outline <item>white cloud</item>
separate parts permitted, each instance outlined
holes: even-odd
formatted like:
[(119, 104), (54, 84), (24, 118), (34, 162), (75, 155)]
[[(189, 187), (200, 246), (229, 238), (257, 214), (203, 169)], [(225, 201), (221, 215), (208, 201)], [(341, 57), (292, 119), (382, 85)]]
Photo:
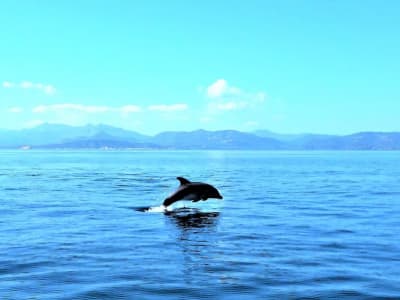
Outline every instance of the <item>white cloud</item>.
[[(31, 82), (27, 81), (24, 81), (20, 83), (20, 87), (24, 89), (27, 89), (32, 88), (37, 85), (35, 85)], [(42, 86), (41, 83), (40, 86)]]
[(263, 92), (247, 92), (237, 87), (229, 85), (225, 79), (219, 79), (207, 87), (206, 92), (206, 96), (209, 100), (208, 105), (209, 112), (224, 111), (235, 110), (247, 108), (256, 106), (266, 101), (266, 94)]
[(32, 109), (32, 112), (37, 113), (54, 112), (71, 111), (75, 111), (92, 114), (96, 113), (117, 112), (126, 113), (141, 112), (141, 107), (134, 105), (127, 105), (119, 107), (105, 106), (88, 105), (68, 103), (62, 103), (64, 104), (41, 105), (37, 106)]
[(227, 81), (224, 79), (218, 79), (218, 80), (211, 84), (207, 89), (207, 96), (210, 98), (214, 98), (221, 97), (227, 95), (236, 95), (241, 93), (241, 90), (238, 88), (233, 86), (229, 86)]
[(152, 105), (148, 106), (148, 109), (152, 111), (162, 111), (166, 112), (177, 111), (181, 111), (189, 109), (187, 104), (176, 104), (166, 105), (162, 104), (160, 105)]
[(12, 88), (31, 89), (35, 89), (41, 91), (46, 94), (48, 95), (52, 95), (56, 93), (56, 88), (53, 86), (49, 84), (38, 83), (34, 83), (30, 81), (22, 81), (22, 82), (18, 84), (13, 82), (8, 81), (4, 81), (2, 84), (4, 88)]
[(207, 89), (207, 93), (208, 97), (213, 98), (218, 97), (222, 95), (226, 89), (227, 85), (227, 83), (225, 80), (221, 79), (219, 79), (208, 87)]
[(127, 105), (123, 106), (117, 109), (118, 110), (119, 110), (123, 113), (129, 113), (140, 112), (141, 110), (142, 109), (138, 106), (134, 105)]
[(8, 110), (8, 112), (13, 113), (20, 113), (24, 110), (20, 107), (10, 107)]
[(4, 81), (2, 84), (4, 88), (12, 88), (16, 85), (13, 83), (8, 81)]

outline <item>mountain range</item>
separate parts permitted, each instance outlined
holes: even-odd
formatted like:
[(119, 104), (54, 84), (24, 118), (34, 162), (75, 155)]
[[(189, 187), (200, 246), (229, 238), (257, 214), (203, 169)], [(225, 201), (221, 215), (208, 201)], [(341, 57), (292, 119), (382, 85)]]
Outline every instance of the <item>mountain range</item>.
[(265, 130), (260, 130), (252, 132), (244, 132), (233, 130), (226, 130), (214, 131), (198, 130), (189, 132), (181, 131), (174, 131), (162, 132), (153, 136), (146, 135), (136, 132), (106, 125), (88, 125), (79, 127), (57, 124), (43, 124), (33, 128), (18, 130), (0, 130), (0, 148), (7, 149), (17, 149), (21, 148), (28, 149), (96, 149), (100, 148), (125, 149), (186, 149), (225, 150), (400, 150), (400, 132), (362, 132), (349, 135), (294, 134), (280, 134)]

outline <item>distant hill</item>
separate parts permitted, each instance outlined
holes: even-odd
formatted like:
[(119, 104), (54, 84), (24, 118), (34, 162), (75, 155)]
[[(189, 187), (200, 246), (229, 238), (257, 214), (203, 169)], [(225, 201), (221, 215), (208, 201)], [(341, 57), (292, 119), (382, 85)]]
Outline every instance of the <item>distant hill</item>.
[(268, 150), (276, 150), (284, 148), (284, 146), (281, 142), (274, 139), (259, 137), (249, 133), (245, 133), (233, 130), (214, 131), (196, 130), (198, 131), (186, 132), (164, 132), (157, 135), (152, 138), (152, 142), (168, 148), (181, 149), (252, 149), (257, 150), (261, 149)]
[(102, 132), (96, 134), (92, 136), (86, 137), (75, 138), (64, 141), (60, 143), (53, 144), (49, 144), (37, 146), (37, 148), (46, 149), (106, 149), (110, 148), (115, 149), (152, 149), (161, 148), (157, 145), (145, 142), (137, 141), (133, 139), (124, 139), (120, 137), (112, 136), (108, 134)]
[(267, 130), (258, 130), (251, 132), (251, 133), (257, 136), (267, 138), (271, 138), (285, 142), (290, 141), (292, 141), (307, 136), (307, 134), (283, 134), (277, 133)]
[(297, 138), (288, 142), (288, 148), (302, 150), (400, 150), (400, 133), (392, 132), (394, 133), (364, 132), (343, 136), (325, 135), (318, 135), (308, 134)]
[(122, 129), (106, 125), (71, 126), (58, 124), (50, 124), (46, 123), (30, 129), (16, 130), (0, 130), (0, 148), (18, 148), (22, 146), (27, 145), (34, 147), (49, 145), (63, 144), (72, 140), (86, 139), (90, 137), (95, 137), (104, 134), (127, 142), (138, 141), (146, 141), (149, 137), (135, 132)]
[(351, 135), (343, 136), (336, 140), (337, 144), (336, 146), (337, 150), (354, 150), (352, 149), (361, 150), (400, 150), (400, 133), (392, 132), (393, 133), (375, 132), (363, 132), (354, 134)]
[(0, 130), (0, 148), (6, 149), (31, 148), (62, 149), (92, 149), (103, 148), (126, 149), (130, 148), (163, 149), (180, 149), (263, 150), (400, 150), (400, 132), (364, 132), (341, 136), (335, 135), (295, 134), (280, 134), (265, 130), (249, 133), (232, 130), (209, 131), (199, 130), (188, 132), (179, 131), (173, 132), (162, 132), (154, 136), (148, 136), (132, 131), (105, 125), (89, 125), (79, 127), (55, 124), (44, 124), (34, 128), (19, 130)]

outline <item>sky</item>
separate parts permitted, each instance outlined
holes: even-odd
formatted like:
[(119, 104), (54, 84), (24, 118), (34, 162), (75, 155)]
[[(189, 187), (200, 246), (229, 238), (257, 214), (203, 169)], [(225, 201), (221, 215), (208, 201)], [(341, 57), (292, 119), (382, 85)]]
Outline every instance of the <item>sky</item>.
[(102, 123), (150, 134), (168, 130), (186, 130), (205, 129), (210, 130), (233, 129), (247, 131), (266, 129), (282, 133), (312, 133), (347, 134), (362, 131), (400, 131), (400, 1), (339, 0), (297, 1), (240, 0), (160, 1), (99, 1), (6, 0), (1, 2), (0, 17), (1, 36), (0, 59), (0, 128), (17, 129), (32, 127), (45, 123), (59, 123), (77, 126)]

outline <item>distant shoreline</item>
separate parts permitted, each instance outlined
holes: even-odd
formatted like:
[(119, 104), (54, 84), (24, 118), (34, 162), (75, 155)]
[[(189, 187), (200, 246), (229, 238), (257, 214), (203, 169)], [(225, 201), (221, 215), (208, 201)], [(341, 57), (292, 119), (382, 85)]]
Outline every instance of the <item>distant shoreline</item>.
[(252, 132), (243, 132), (235, 130), (229, 130), (209, 131), (205, 130), (185, 131), (170, 131), (162, 132), (154, 136), (149, 136), (136, 132), (106, 125), (88, 126), (77, 127), (57, 124), (44, 124), (33, 128), (21, 130), (0, 130), (0, 149), (20, 149), (24, 150), (39, 149), (72, 149), (87, 149), (110, 150), (114, 149), (143, 150), (237, 150), (284, 151), (391, 151), (400, 150), (400, 132), (363, 132), (347, 135), (297, 134), (280, 134), (265, 130), (260, 130)]
[(387, 150), (383, 149), (349, 149), (345, 150), (323, 149), (282, 149), (278, 150), (270, 149), (174, 149), (170, 149), (134, 148), (111, 148), (107, 149), (95, 148), (32, 148), (28, 150), (24, 149), (14, 148), (0, 148), (0, 151), (11, 152), (72, 152), (76, 151), (83, 152), (269, 152), (273, 153), (284, 152), (298, 153), (305, 152), (315, 153), (322, 152), (387, 152), (400, 152), (400, 149), (391, 149)]

